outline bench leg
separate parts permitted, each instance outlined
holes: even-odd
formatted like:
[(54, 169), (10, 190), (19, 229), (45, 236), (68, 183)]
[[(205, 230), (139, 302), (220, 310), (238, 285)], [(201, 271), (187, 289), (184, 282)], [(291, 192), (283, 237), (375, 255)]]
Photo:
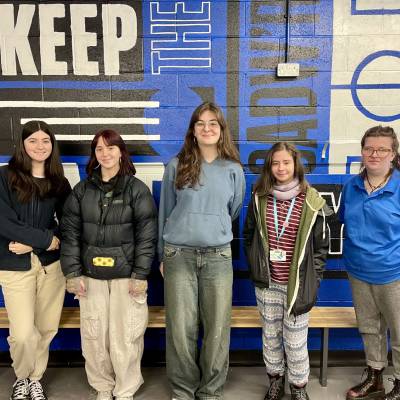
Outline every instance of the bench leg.
[(327, 378), (328, 358), (329, 336), (329, 328), (322, 328), (321, 331), (321, 340), (320, 361), (320, 376), (319, 380), (321, 386), (326, 387), (327, 385)]

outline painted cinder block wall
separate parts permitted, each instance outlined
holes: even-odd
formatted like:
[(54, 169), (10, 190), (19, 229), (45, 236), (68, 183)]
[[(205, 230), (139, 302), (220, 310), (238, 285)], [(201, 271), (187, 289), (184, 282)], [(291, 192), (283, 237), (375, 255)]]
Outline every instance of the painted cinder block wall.
[[(349, 175), (358, 171), (360, 138), (367, 128), (378, 124), (391, 125), (400, 131), (399, 94), (400, 60), (400, 6), (396, 0), (357, 0), (197, 1), (88, 1), (83, 4), (73, 1), (1, 1), (0, 6), (0, 162), (7, 162), (22, 124), (29, 119), (45, 119), (53, 126), (58, 138), (67, 175), (73, 184), (83, 177), (91, 136), (102, 128), (111, 127), (124, 135), (138, 169), (138, 174), (149, 186), (158, 200), (164, 164), (179, 151), (192, 110), (203, 100), (212, 100), (222, 106), (245, 167), (247, 182), (246, 200), (241, 215), (234, 225), (234, 305), (254, 305), (255, 301), (242, 246), (241, 232), (251, 191), (266, 151), (272, 143), (281, 140), (291, 141), (301, 148), (309, 179), (322, 192), (335, 213), (339, 207), (341, 186)], [(332, 218), (329, 222), (330, 256), (318, 300), (320, 305), (351, 306), (351, 295), (341, 256), (343, 227)], [(261, 349), (259, 330), (235, 330), (232, 334), (232, 349)], [(338, 349), (360, 349), (361, 344), (356, 330), (332, 331), (331, 347)], [(149, 304), (163, 304), (162, 280), (155, 264), (150, 279)], [(59, 333), (53, 344), (53, 349), (79, 349), (79, 332), (64, 331)], [(295, 78), (277, 78), (276, 67), (282, 62), (300, 63), (300, 75)], [(163, 348), (163, 330), (153, 330), (146, 334), (146, 349)], [(310, 348), (318, 348), (318, 331), (310, 330)], [(0, 332), (0, 350), (7, 350), (6, 329)], [(77, 304), (68, 295), (66, 305)]]

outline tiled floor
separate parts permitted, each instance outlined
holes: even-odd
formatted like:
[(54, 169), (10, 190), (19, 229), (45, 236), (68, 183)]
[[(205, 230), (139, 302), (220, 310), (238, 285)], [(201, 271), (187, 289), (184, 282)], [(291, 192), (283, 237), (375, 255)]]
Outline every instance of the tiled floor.
[[(94, 400), (96, 396), (87, 383), (84, 368), (49, 368), (44, 379), (44, 383), (50, 400)], [(225, 389), (224, 400), (263, 400), (266, 389), (265, 371), (263, 367), (231, 367)], [(345, 391), (351, 386), (359, 382), (363, 369), (359, 367), (352, 367), (340, 368), (329, 368), (328, 377), (328, 386), (324, 388), (320, 386), (318, 379), (318, 370), (312, 368), (308, 390), (311, 400), (328, 400), (345, 399)], [(165, 374), (165, 368), (143, 368), (145, 383), (133, 399), (137, 400), (170, 400), (169, 390)], [(9, 392), (15, 377), (11, 368), (1, 367), (0, 372), (0, 400), (9, 399)], [(390, 376), (391, 370), (390, 368), (385, 371), (385, 386), (390, 390), (392, 384), (386, 379)], [(286, 394), (284, 400), (290, 400), (290, 395)], [(285, 393), (289, 393), (288, 388)]]

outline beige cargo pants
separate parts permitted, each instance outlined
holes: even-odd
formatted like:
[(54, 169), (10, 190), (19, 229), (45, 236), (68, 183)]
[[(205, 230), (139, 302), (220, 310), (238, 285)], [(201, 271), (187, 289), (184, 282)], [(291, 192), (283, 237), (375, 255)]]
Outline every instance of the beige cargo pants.
[(101, 280), (84, 277), (87, 288), (87, 297), (80, 297), (81, 327), (81, 338), (83, 355), (86, 361), (85, 366), (89, 384), (97, 391), (112, 391), (115, 397), (130, 397), (136, 392), (143, 382), (140, 365), (143, 352), (143, 339), (148, 320), (147, 293), (135, 298), (129, 295), (128, 279)]
[(9, 335), (8, 340), (13, 366), (17, 379), (29, 378), (33, 380), (40, 380), (45, 372), (48, 360), (50, 343), (56, 334), (58, 330), (65, 292), (65, 279), (58, 261), (43, 268), (37, 256), (31, 252), (31, 269), (27, 271), (0, 271), (0, 284), (2, 289), (9, 320)]

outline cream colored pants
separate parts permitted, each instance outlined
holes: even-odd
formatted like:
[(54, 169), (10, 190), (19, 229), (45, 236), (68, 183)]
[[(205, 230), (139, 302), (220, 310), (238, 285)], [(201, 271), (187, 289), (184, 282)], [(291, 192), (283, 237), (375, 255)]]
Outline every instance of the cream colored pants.
[(27, 271), (0, 271), (0, 281), (10, 324), (8, 341), (15, 374), (18, 379), (29, 378), (33, 380), (40, 380), (45, 372), (48, 360), (50, 343), (58, 330), (65, 292), (65, 279), (62, 273), (59, 261), (43, 268), (37, 256), (31, 253), (31, 269)]
[(140, 365), (143, 352), (143, 339), (148, 320), (147, 293), (135, 298), (129, 295), (128, 279), (101, 280), (85, 277), (87, 289), (87, 297), (80, 297), (81, 331), (82, 351), (86, 362), (85, 366), (89, 384), (97, 391), (113, 391), (113, 395), (117, 397), (126, 397), (131, 396), (136, 392), (143, 382)]

